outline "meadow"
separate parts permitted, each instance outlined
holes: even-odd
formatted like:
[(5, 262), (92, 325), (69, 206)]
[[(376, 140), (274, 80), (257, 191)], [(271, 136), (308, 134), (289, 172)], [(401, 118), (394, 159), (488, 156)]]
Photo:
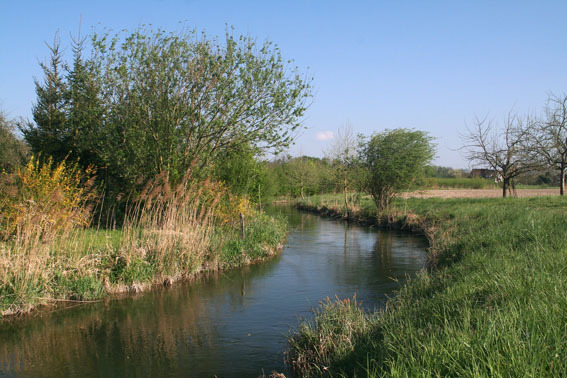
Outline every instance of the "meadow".
[[(402, 287), (383, 309), (365, 313), (355, 298), (324, 302), (315, 312), (315, 320), (303, 322), (298, 330), (289, 338), (288, 362), (298, 376), (533, 376), (564, 376), (567, 372), (567, 363), (563, 357), (567, 354), (567, 295), (567, 278), (564, 273), (567, 267), (567, 201), (562, 197), (451, 199), (429, 198), (398, 199), (385, 218), (377, 220), (372, 202), (364, 197), (355, 212), (358, 219), (377, 224), (401, 227), (423, 233), (430, 241), (428, 267)], [(333, 196), (308, 198), (299, 205), (314, 211), (339, 216), (342, 210), (329, 204)]]

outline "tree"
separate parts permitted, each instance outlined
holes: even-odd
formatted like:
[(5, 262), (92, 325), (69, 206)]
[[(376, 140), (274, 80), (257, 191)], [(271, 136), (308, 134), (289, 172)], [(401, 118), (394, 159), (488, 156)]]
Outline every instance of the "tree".
[(543, 163), (552, 169), (560, 171), (560, 195), (564, 195), (565, 187), (565, 170), (567, 167), (567, 95), (560, 96), (550, 95), (545, 111), (546, 118), (538, 123), (531, 136), (536, 153)]
[(260, 176), (262, 174), (260, 165), (256, 160), (253, 152), (250, 146), (246, 145), (242, 145), (237, 148), (216, 158), (214, 171), (216, 178), (226, 184), (231, 192), (240, 196), (247, 195), (253, 200), (259, 199), (257, 195)]
[(367, 171), (366, 188), (371, 195), (376, 204), (378, 212), (381, 213), (388, 208), (393, 199), (404, 189), (409, 189), (417, 178), (422, 175), (425, 167), (434, 156), (434, 145), (430, 136), (426, 132), (406, 129), (395, 129), (386, 131), (373, 135), (367, 143), (363, 145), (361, 155)]
[(299, 191), (299, 193), (291, 193), (295, 195), (298, 194), (303, 199), (305, 198), (305, 194), (312, 194), (315, 192), (314, 187), (318, 185), (317, 174), (317, 169), (313, 159), (307, 156), (301, 156), (292, 159), (288, 162), (286, 172), (292, 187), (295, 191)]
[(67, 110), (66, 123), (69, 134), (68, 143), (65, 147), (71, 160), (78, 160), (79, 164), (85, 168), (89, 166), (96, 166), (101, 167), (106, 165), (102, 158), (104, 147), (103, 127), (104, 109), (102, 105), (100, 77), (97, 68), (92, 60), (84, 59), (83, 52), (85, 48), (86, 38), (81, 38), (80, 29), (77, 37), (72, 39), (73, 63), (67, 68), (65, 98), (67, 102)]
[(12, 172), (17, 167), (24, 165), (27, 159), (28, 151), (28, 147), (19, 139), (13, 134), (14, 126), (14, 122), (7, 119), (4, 113), (0, 111), (0, 173), (3, 171)]
[(291, 143), (299, 126), (311, 95), (310, 82), (285, 63), (278, 48), (270, 42), (259, 44), (252, 38), (243, 36), (236, 38), (228, 31), (223, 43), (194, 32), (168, 33), (161, 30), (141, 29), (123, 38), (119, 34), (108, 40), (108, 36), (93, 36), (94, 60), (102, 76), (102, 96), (106, 110), (105, 121), (108, 148), (105, 158), (114, 175), (121, 178), (121, 187), (132, 187), (134, 182), (146, 180), (165, 170), (173, 180), (184, 175), (188, 169), (203, 171), (216, 157), (247, 144), (256, 152), (263, 150), (280, 151)]
[(336, 182), (343, 196), (346, 215), (348, 217), (350, 213), (349, 192), (353, 188), (356, 178), (356, 171), (358, 167), (358, 141), (353, 132), (350, 123), (348, 123), (338, 130), (333, 144), (327, 154), (332, 163), (332, 167)]
[(514, 192), (515, 178), (522, 174), (537, 168), (530, 144), (529, 129), (534, 127), (534, 120), (528, 116), (523, 119), (514, 114), (509, 113), (505, 121), (504, 127), (501, 131), (491, 120), (475, 118), (474, 129), (468, 129), (468, 134), (463, 136), (467, 158), (472, 164), (487, 165), (496, 172), (503, 183), (503, 197), (506, 197), (508, 192)]
[(34, 154), (43, 153), (44, 156), (52, 156), (55, 161), (59, 162), (65, 159), (68, 153), (69, 133), (67, 128), (66, 117), (67, 108), (66, 93), (67, 89), (63, 74), (65, 67), (62, 57), (58, 35), (54, 39), (53, 45), (47, 45), (51, 53), (49, 63), (40, 63), (45, 77), (43, 83), (35, 79), (37, 102), (33, 105), (32, 112), (34, 123), (21, 124), (20, 128), (26, 141), (30, 146)]

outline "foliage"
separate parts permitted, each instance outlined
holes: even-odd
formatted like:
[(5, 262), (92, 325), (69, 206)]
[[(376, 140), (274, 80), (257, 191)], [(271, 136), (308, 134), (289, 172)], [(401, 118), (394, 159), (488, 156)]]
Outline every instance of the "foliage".
[(165, 170), (173, 180), (179, 179), (190, 166), (196, 169), (206, 167), (214, 158), (246, 144), (254, 150), (280, 149), (288, 146), (300, 124), (310, 92), (309, 82), (301, 78), (297, 70), (290, 70), (284, 62), (279, 49), (269, 42), (260, 45), (250, 37), (235, 37), (228, 31), (223, 42), (192, 32), (168, 33), (161, 30), (141, 29), (123, 38), (119, 34), (108, 40), (108, 36), (93, 36), (94, 60), (101, 69), (104, 105), (107, 111), (107, 129), (111, 136), (108, 141), (113, 152), (106, 157), (113, 174), (129, 186), (140, 177), (148, 179)]
[(434, 146), (431, 138), (426, 132), (404, 129), (394, 129), (373, 135), (366, 145), (362, 149), (362, 158), (368, 172), (366, 184), (366, 189), (372, 196), (380, 213), (387, 208), (392, 200), (398, 195), (400, 191), (410, 189), (415, 180), (423, 174), (424, 168), (434, 156)]
[(18, 167), (22, 166), (27, 161), (28, 150), (27, 146), (19, 139), (14, 134), (14, 122), (8, 120), (4, 114), (0, 111), (0, 171), (12, 172)]
[[(0, 314), (27, 311), (38, 304), (61, 300), (85, 300), (96, 299), (112, 293), (135, 292), (147, 289), (153, 284), (169, 285), (178, 280), (190, 277), (205, 270), (225, 269), (249, 263), (272, 256), (278, 249), (287, 232), (287, 224), (280, 219), (273, 219), (262, 213), (253, 210), (246, 198), (234, 195), (221, 185), (211, 180), (200, 181), (187, 174), (178, 185), (172, 186), (168, 175), (164, 173), (146, 184), (138, 197), (128, 202), (125, 223), (119, 231), (84, 229), (77, 219), (67, 219), (66, 226), (50, 237), (46, 234), (43, 219), (37, 211), (26, 218), (26, 222), (18, 225), (18, 230), (14, 237), (0, 243)], [(22, 177), (32, 176), (32, 189), (27, 189), (25, 199), (35, 192), (34, 201), (22, 201), (21, 208), (27, 211), (25, 204), (37, 210), (40, 203), (49, 209), (56, 207), (65, 197), (49, 193), (47, 187), (56, 187), (64, 182), (66, 188), (76, 181), (63, 179), (66, 170), (62, 161), (50, 174), (44, 166), (36, 168), (36, 159), (32, 159), (28, 173), (22, 173)], [(239, 213), (245, 214), (246, 239), (240, 237)], [(87, 214), (89, 210), (82, 201), (82, 209), (77, 209), (77, 214)], [(60, 217), (65, 216), (65, 211), (57, 210)], [(14, 185), (3, 188), (18, 188)]]
[(64, 160), (55, 166), (50, 158), (42, 165), (37, 157), (32, 157), (25, 168), (16, 170), (13, 174), (4, 174), (0, 183), (0, 190), (2, 197), (0, 204), (0, 211), (2, 215), (0, 219), (0, 234), (4, 240), (13, 236), (17, 239), (31, 237), (25, 234), (33, 229), (36, 239), (49, 240), (59, 233), (73, 228), (87, 226), (90, 221), (89, 209), (85, 207), (86, 203), (93, 198), (95, 194), (91, 189), (93, 179), (85, 183), (85, 176), (92, 176), (94, 172), (90, 170), (83, 172), (76, 166), (68, 166)]
[(35, 80), (37, 99), (32, 108), (33, 119), (35, 123), (20, 124), (20, 128), (26, 141), (37, 156), (50, 157), (57, 163), (66, 159), (71, 148), (69, 144), (70, 134), (66, 124), (66, 114), (68, 110), (66, 95), (68, 85), (64, 77), (64, 72), (67, 67), (63, 59), (58, 37), (56, 34), (53, 45), (48, 46), (51, 54), (48, 62), (40, 63), (44, 76), (44, 81)]
[(220, 155), (214, 162), (214, 176), (225, 185), (235, 195), (248, 197), (251, 201), (260, 203), (268, 197), (271, 192), (267, 182), (265, 165), (255, 157), (253, 149), (248, 145), (243, 145), (235, 148), (225, 154)]
[(328, 159), (322, 159), (308, 156), (296, 157), (285, 156), (266, 164), (267, 176), (271, 178), (273, 185), (271, 189), (276, 196), (296, 197), (307, 196), (314, 194), (332, 192), (336, 189), (336, 184), (334, 181), (332, 168)]
[(437, 166), (433, 165), (427, 165), (425, 168), (425, 177), (430, 178), (465, 178), (470, 176), (470, 172), (463, 169), (456, 169), (448, 167)]
[[(68, 158), (84, 166), (95, 165), (105, 185), (106, 199), (127, 198), (124, 194), (140, 192), (143, 184), (165, 171), (173, 184), (179, 183), (189, 169), (195, 178), (202, 179), (214, 171), (214, 163), (227, 168), (227, 155), (249, 158), (261, 151), (280, 151), (293, 141), (311, 96), (311, 81), (284, 60), (278, 47), (271, 42), (259, 43), (251, 37), (235, 36), (230, 29), (222, 41), (193, 31), (167, 32), (146, 27), (130, 33), (93, 35), (89, 45), (79, 36), (73, 42), (73, 60), (70, 65), (64, 61), (57, 36), (50, 48), (50, 60), (42, 65), (45, 80), (36, 82), (37, 101), (33, 109), (34, 122), (20, 125), (25, 138), (34, 152), (53, 157), (55, 163)], [(265, 181), (258, 170), (255, 184), (233, 181), (227, 184), (240, 193), (247, 192), (251, 198), (263, 197), (257, 182)], [(86, 50), (91, 51), (91, 57), (83, 57)], [(219, 172), (226, 179), (226, 172)]]

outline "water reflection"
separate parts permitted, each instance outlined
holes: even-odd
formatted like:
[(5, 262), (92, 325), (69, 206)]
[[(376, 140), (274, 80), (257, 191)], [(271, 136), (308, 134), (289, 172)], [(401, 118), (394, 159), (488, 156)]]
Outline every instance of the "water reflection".
[(273, 210), (285, 214), (296, 231), (291, 234), (283, 254), (266, 263), (228, 272), (211, 275), (193, 282), (132, 297), (46, 313), (0, 325), (0, 376), (94, 376), (249, 376), (253, 377), (275, 369), (283, 371), (283, 357), (288, 329), (298, 326), (297, 315), (309, 317), (311, 307), (327, 296), (351, 296), (354, 292), (369, 307), (380, 306), (398, 285), (395, 280), (401, 280), (419, 270), (425, 262), (424, 240), (410, 235), (376, 231), (341, 222), (323, 219), (287, 208)]

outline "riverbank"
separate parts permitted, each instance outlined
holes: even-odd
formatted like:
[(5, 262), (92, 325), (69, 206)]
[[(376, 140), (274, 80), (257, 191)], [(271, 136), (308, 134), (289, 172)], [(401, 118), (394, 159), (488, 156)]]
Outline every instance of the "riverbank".
[[(431, 270), (423, 272), (406, 284), (384, 309), (366, 314), (354, 299), (323, 303), (312, 322), (304, 322), (290, 340), (287, 360), (298, 376), (337, 375), (404, 376), (561, 376), (566, 374), (567, 336), (567, 277), (564, 273), (567, 268), (567, 200), (559, 197), (479, 199), (400, 199), (381, 222), (388, 221), (395, 225), (416, 227), (424, 231), (430, 241)], [(321, 212), (342, 214), (338, 200), (327, 195), (302, 201), (300, 205)], [(376, 222), (374, 204), (363, 199), (350, 217), (368, 222)]]
[(261, 212), (251, 211), (245, 221), (245, 238), (241, 234), (239, 224), (218, 224), (192, 216), (177, 217), (177, 221), (156, 227), (128, 227), (118, 230), (77, 229), (51, 241), (22, 243), (10, 242), (0, 242), (0, 318), (27, 313), (42, 306), (63, 302), (92, 302), (113, 295), (146, 291), (157, 285), (169, 286), (178, 281), (194, 278), (206, 272), (226, 270), (263, 261), (281, 251), (288, 229), (284, 217), (274, 218)]

